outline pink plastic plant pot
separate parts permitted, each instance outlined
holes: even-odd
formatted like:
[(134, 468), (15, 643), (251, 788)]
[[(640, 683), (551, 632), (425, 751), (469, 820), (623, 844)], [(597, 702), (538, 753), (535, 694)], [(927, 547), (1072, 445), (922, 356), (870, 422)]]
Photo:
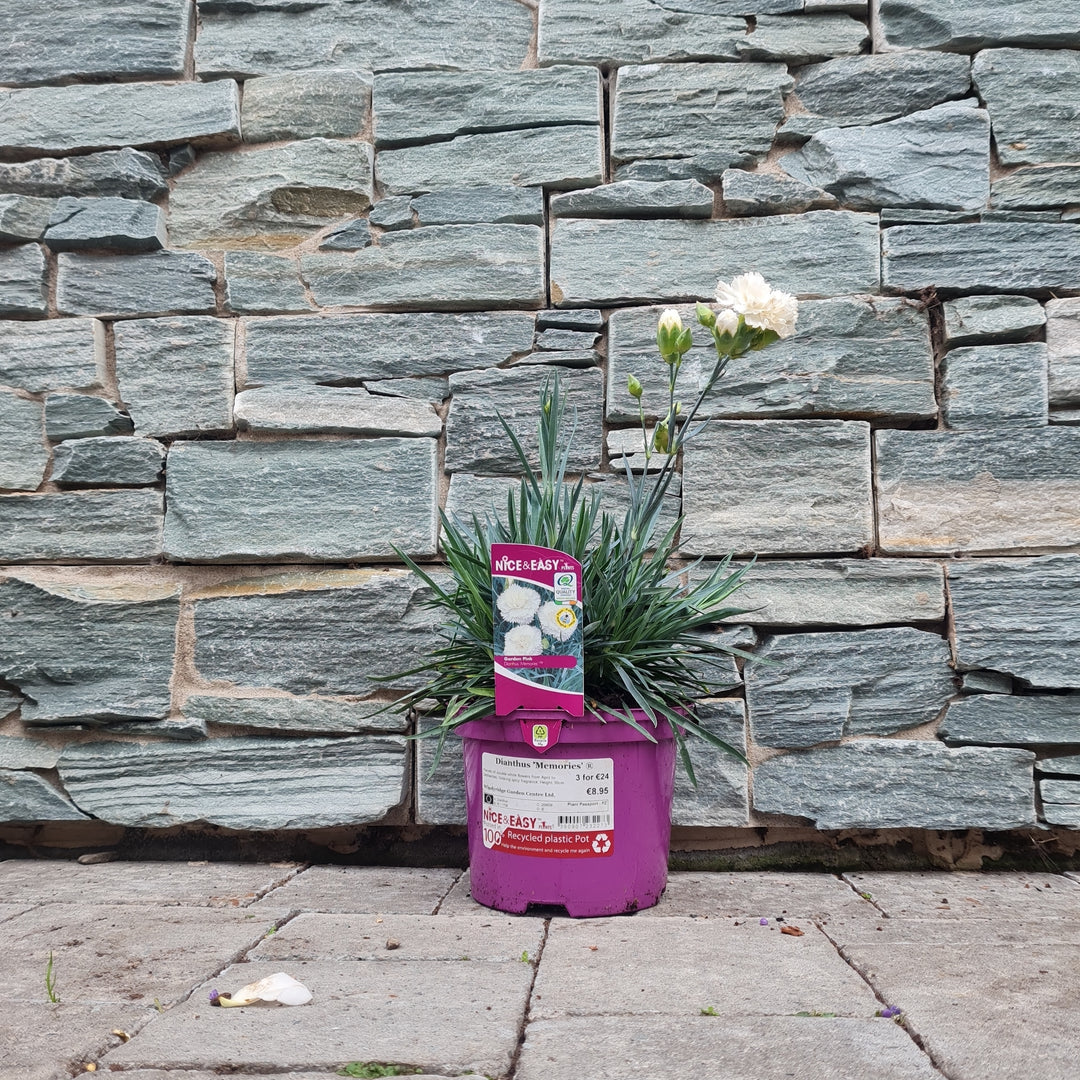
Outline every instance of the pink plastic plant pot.
[[(570, 718), (558, 711), (519, 710), (505, 717), (491, 716), (463, 724), (456, 730), (463, 740), (472, 897), (481, 904), (506, 912), (521, 913), (531, 904), (562, 905), (571, 917), (600, 916), (629, 913), (655, 905), (666, 886), (676, 747), (670, 727), (661, 720), (654, 744), (617, 717), (605, 723), (592, 717)], [(655, 729), (644, 715), (635, 711), (635, 717), (650, 733)]]

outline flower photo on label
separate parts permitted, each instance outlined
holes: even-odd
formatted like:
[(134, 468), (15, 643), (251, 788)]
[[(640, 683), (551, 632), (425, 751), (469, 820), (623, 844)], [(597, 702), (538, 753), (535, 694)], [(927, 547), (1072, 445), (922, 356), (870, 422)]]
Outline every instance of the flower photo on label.
[(532, 625), (517, 625), (508, 630), (505, 636), (502, 653), (511, 656), (530, 656), (539, 655), (542, 651), (542, 639), (540, 630)]
[(543, 632), (561, 642), (567, 641), (573, 636), (578, 624), (578, 616), (572, 605), (564, 604), (559, 604), (553, 601), (547, 601), (539, 608), (539, 623)]
[(504, 620), (513, 624), (527, 624), (533, 622), (541, 603), (541, 596), (534, 590), (516, 583), (510, 583), (499, 595), (496, 602), (499, 613)]

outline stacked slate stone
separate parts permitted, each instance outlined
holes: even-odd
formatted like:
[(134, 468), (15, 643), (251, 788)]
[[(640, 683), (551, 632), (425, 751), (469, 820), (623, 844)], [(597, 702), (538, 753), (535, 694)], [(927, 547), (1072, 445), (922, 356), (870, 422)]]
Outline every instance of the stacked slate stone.
[[(628, 373), (658, 402), (666, 379), (653, 343), (659, 310), (711, 299), (717, 280), (753, 269), (802, 300), (796, 337), (738, 361), (702, 411), (706, 430), (686, 451), (670, 508), (686, 560), (759, 556), (741, 599), (748, 612), (715, 633), (771, 663), (733, 664), (705, 720), (752, 762), (698, 752), (699, 788), (680, 782), (675, 821), (684, 826), (963, 829), (1080, 828), (1080, 19), (1060, 0), (877, 0), (798, 0), (468, 2), (85, 0), (62, 27), (40, 0), (7, 0), (0, 15), (0, 823), (87, 822), (144, 827), (206, 824), (246, 830), (463, 821), (454, 747), (430, 778), (431, 744), (406, 742), (407, 718), (379, 710), (383, 676), (421, 662), (437, 639), (423, 584), (401, 568), (397, 550), (438, 567), (438, 511), (467, 516), (504, 505), (515, 461), (496, 414), (528, 440), (539, 386), (557, 369), (577, 413), (572, 461), (615, 512), (625, 501), (624, 465), (641, 469)], [(706, 374), (707, 349), (685, 357), (687, 392)]]

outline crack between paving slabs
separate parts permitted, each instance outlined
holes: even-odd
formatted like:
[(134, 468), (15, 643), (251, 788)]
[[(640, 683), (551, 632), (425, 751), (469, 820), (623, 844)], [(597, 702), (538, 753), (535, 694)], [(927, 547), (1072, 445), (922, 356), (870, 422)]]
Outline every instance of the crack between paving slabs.
[(453, 890), (462, 879), (466, 871), (461, 870), (437, 901), (431, 913), (432, 917), (438, 915), (443, 905)]
[[(816, 917), (813, 921), (816, 927), (835, 949), (839, 957), (867, 986), (884, 1008), (890, 1005), (871, 980), (854, 962), (827, 929), (827, 924)], [(919, 1050), (929, 1061), (934, 1070), (947, 1080), (957, 1080), (954, 1076), (948, 1072), (926, 1045), (924, 1040), (911, 1026), (906, 1015), (902, 1013), (898, 1020), (900, 1026)], [(842, 874), (839, 878), (863, 900), (870, 904), (885, 918), (889, 917), (872, 898), (863, 894)]]
[(515, 1077), (519, 1061), (523, 1048), (530, 1019), (532, 998), (539, 969), (548, 938), (552, 919), (545, 917), (542, 936), (532, 965), (533, 970), (527, 993), (516, 1045), (509, 1067), (505, 1075), (501, 1080), (511, 1080)]

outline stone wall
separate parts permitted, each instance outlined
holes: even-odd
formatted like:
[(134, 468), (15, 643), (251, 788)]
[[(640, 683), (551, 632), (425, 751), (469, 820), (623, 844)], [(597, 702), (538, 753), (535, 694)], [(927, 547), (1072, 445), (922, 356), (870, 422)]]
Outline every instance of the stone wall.
[[(1080, 818), (1080, 15), (1052, 0), (862, 0), (529, 1), (177, 0), (7, 0), (0, 14), (0, 822), (258, 830), (459, 824), (463, 805), (453, 751), (429, 780), (430, 743), (408, 743), (405, 717), (376, 710), (377, 678), (427, 654), (435, 635), (420, 583), (394, 563), (393, 545), (437, 565), (439, 513), (482, 510), (505, 491), (514, 464), (496, 410), (527, 434), (539, 384), (557, 368), (579, 413), (574, 461), (615, 508), (635, 409), (624, 388), (630, 371), (655, 395), (664, 377), (652, 343), (659, 306), (711, 298), (716, 280), (753, 268), (803, 300), (797, 337), (734, 363), (682, 465), (682, 553), (689, 559), (758, 554), (730, 640), (775, 662), (736, 668), (708, 723), (747, 751), (753, 768), (699, 751), (700, 788), (679, 787), (678, 826), (1014, 830), (1065, 837)], [(706, 352), (688, 354), (687, 381), (700, 379)]]

